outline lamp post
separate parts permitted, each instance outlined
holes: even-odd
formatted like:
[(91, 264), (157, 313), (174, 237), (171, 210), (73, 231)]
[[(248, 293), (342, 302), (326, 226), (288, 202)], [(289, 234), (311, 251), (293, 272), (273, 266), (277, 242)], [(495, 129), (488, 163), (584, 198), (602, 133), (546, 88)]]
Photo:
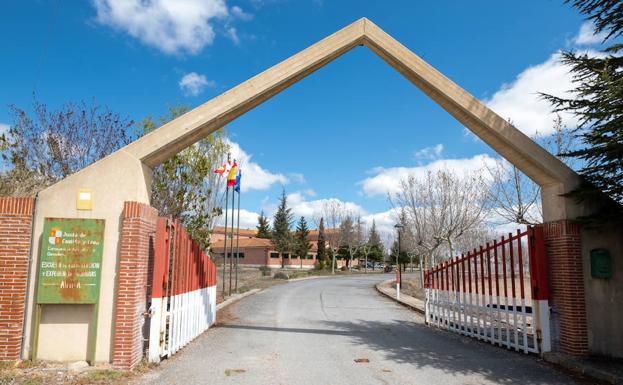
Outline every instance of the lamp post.
[(401, 224), (397, 224), (393, 227), (397, 229), (398, 237), (398, 249), (396, 255), (396, 264), (397, 268), (396, 275), (396, 298), (400, 300), (401, 273), (399, 261), (400, 251), (401, 253), (401, 231), (404, 227), (405, 226)]

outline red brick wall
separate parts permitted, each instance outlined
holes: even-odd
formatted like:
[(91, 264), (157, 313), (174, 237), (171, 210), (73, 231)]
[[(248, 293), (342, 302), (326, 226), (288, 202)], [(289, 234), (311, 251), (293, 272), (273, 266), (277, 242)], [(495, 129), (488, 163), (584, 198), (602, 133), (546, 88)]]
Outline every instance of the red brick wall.
[(552, 313), (552, 345), (555, 350), (559, 350), (565, 353), (579, 356), (588, 354), (588, 339), (583, 266), (580, 237), (580, 230), (578, 225), (565, 220), (543, 224), (548, 264), (550, 284)]
[(23, 198), (1, 197), (0, 202), (0, 361), (15, 360), (20, 359), (25, 303), (27, 289), (28, 263), (30, 251), (32, 231), (32, 219), (34, 208), (34, 198)]
[(112, 365), (119, 369), (133, 369), (140, 361), (143, 354), (143, 336), (142, 329), (145, 322), (144, 314), (146, 310), (149, 260), (153, 254), (155, 232), (158, 215), (158, 211), (148, 205), (136, 202), (125, 202), (122, 219), (117, 286), (115, 309)]

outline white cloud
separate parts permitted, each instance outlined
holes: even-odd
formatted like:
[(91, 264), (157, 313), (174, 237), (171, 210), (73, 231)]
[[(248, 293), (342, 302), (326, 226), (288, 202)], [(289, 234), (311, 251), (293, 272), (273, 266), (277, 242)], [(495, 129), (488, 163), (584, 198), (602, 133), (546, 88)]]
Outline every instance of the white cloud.
[(595, 34), (595, 26), (592, 21), (587, 21), (582, 24), (578, 33), (574, 38), (573, 41), (576, 45), (590, 45), (599, 44), (603, 42), (607, 35), (607, 32), (603, 31), (599, 33)]
[(304, 175), (301, 173), (289, 173), (288, 175), (289, 179), (296, 183), (302, 184), (307, 182), (306, 181)]
[[(567, 65), (560, 62), (560, 53), (554, 53), (543, 63), (529, 67), (519, 74), (512, 83), (503, 85), (485, 104), (503, 118), (512, 120), (513, 125), (526, 134), (530, 136), (537, 134), (548, 135), (553, 132), (553, 122), (556, 116), (553, 112), (550, 103), (540, 97), (539, 92), (564, 97), (571, 96), (568, 91), (573, 88), (572, 76)], [(564, 126), (573, 127), (577, 124), (577, 118), (568, 113), (560, 113)]]
[(225, 0), (93, 0), (97, 15), (97, 20), (100, 24), (109, 26), (124, 32), (148, 45), (152, 46), (168, 54), (188, 53), (195, 54), (202, 50), (204, 46), (212, 44), (215, 36), (212, 20), (216, 18), (225, 18), (229, 15)]
[(367, 178), (360, 182), (364, 193), (368, 196), (385, 196), (388, 194), (394, 194), (400, 190), (400, 181), (409, 177), (413, 176), (417, 178), (425, 176), (427, 172), (443, 169), (447, 169), (455, 172), (458, 174), (464, 174), (472, 172), (477, 172), (483, 169), (485, 165), (493, 165), (495, 159), (486, 154), (479, 154), (470, 158), (456, 159), (440, 159), (422, 166), (410, 167), (392, 167), (390, 168), (378, 167), (372, 170), (373, 176)]
[[(240, 229), (253, 229), (257, 226), (259, 213), (258, 213), (241, 208), (240, 211)], [(216, 225), (220, 226), (224, 226), (224, 222), (225, 218), (222, 214), (216, 221)], [(228, 219), (228, 227), (231, 226), (231, 216)], [(236, 210), (236, 221), (237, 219), (237, 208)], [(231, 214), (231, 207), (229, 212)]]
[(243, 9), (238, 6), (233, 6), (230, 10), (232, 16), (244, 21), (248, 21), (253, 19), (253, 15), (244, 11)]
[(440, 158), (444, 148), (443, 144), (439, 144), (430, 147), (426, 147), (422, 149), (418, 150), (414, 153), (414, 158), (418, 161), (428, 161), (435, 160)]
[(7, 135), (9, 130), (10, 126), (9, 124), (0, 123), (0, 136), (5, 135)]
[(196, 96), (200, 94), (206, 87), (215, 87), (216, 83), (213, 81), (207, 79), (205, 75), (199, 74), (195, 72), (192, 72), (185, 75), (181, 79), (178, 84), (181, 90), (188, 96)]
[(237, 143), (229, 141), (231, 157), (236, 160), (241, 170), (243, 176), (241, 186), (243, 191), (256, 190), (266, 190), (276, 183), (283, 184), (287, 184), (289, 181), (287, 177), (282, 174), (277, 173), (273, 173), (263, 168), (256, 163), (252, 161), (252, 156), (244, 151)]
[[(562, 63), (560, 52), (555, 52), (543, 63), (531, 66), (522, 71), (511, 83), (503, 84), (500, 88), (486, 103), (492, 110), (505, 119), (511, 119), (514, 125), (521, 131), (530, 136), (537, 134), (546, 135), (553, 133), (553, 123), (555, 116), (549, 103), (540, 97), (540, 92), (561, 97), (574, 97), (569, 91), (575, 88), (569, 66)], [(588, 45), (601, 42), (606, 35), (602, 33), (593, 36), (593, 27), (591, 23), (584, 23), (572, 43), (578, 45)], [(569, 113), (564, 112), (559, 114), (563, 121), (563, 125), (569, 128), (577, 127), (578, 118)], [(603, 53), (592, 50), (583, 50), (588, 56), (603, 57)]]
[(226, 33), (225, 34), (235, 45), (239, 45), (240, 43), (240, 39), (238, 35), (237, 31), (235, 27), (230, 27), (226, 29)]

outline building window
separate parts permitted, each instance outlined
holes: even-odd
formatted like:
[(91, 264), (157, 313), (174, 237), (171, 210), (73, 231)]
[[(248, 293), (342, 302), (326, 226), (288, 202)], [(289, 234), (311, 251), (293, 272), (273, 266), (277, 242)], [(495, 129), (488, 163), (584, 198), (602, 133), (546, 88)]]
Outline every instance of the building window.
[(291, 257), (291, 259), (296, 259), (299, 257), (295, 254), (294, 253)]
[(290, 253), (284, 253), (283, 255), (283, 259), (288, 259), (290, 257), (289, 254)]
[[(240, 252), (239, 254), (238, 252), (238, 257), (239, 259), (243, 259), (244, 257), (244, 252)], [(236, 254), (235, 252), (234, 255), (234, 259), (236, 255)]]
[(313, 259), (313, 255), (309, 254), (306, 256), (306, 259), (310, 260)]
[(279, 258), (279, 253), (275, 252), (271, 252), (270, 254), (270, 258), (275, 258), (275, 259)]

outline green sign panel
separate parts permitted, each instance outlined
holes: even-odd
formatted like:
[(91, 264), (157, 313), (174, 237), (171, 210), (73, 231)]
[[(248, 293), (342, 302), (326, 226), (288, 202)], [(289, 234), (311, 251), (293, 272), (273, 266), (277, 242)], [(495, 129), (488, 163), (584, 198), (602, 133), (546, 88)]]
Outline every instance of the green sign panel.
[(609, 251), (605, 249), (594, 249), (590, 251), (591, 261), (591, 273), (592, 277), (597, 278), (603, 278), (607, 279), (612, 277), (611, 258)]
[(44, 224), (37, 294), (37, 303), (42, 304), (96, 304), (99, 299), (99, 293), (105, 219), (84, 219), (46, 218)]

